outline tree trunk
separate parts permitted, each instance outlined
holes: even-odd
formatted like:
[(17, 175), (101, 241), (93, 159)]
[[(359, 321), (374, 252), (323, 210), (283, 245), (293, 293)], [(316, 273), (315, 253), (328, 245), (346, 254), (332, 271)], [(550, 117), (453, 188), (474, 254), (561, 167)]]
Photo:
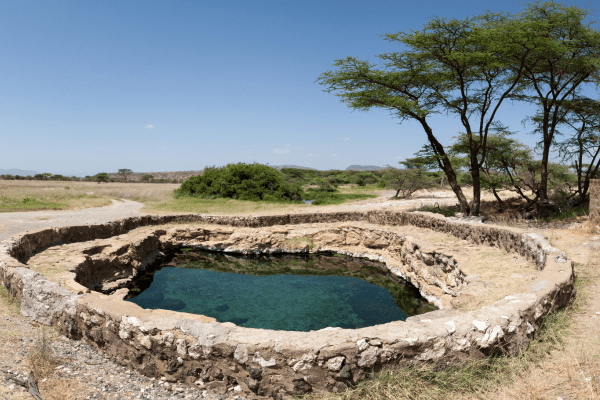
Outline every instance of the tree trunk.
[(549, 153), (550, 145), (545, 145), (543, 151), (543, 155), (541, 164), (540, 169), (540, 177), (539, 200), (548, 200), (548, 192), (547, 188), (548, 182), (548, 171)]
[(457, 182), (456, 176), (451, 168), (448, 172), (445, 168), (444, 171), (448, 178), (448, 182), (451, 187), (453, 191), (456, 195), (459, 202), (460, 208), (461, 213), (469, 214), (470, 210), (470, 207), (468, 202), (462, 191), (462, 189)]
[(499, 197), (498, 193), (497, 193), (495, 188), (492, 188), (492, 191), (495, 197), (501, 206), (502, 205), (504, 204), (503, 200)]
[(459, 202), (461, 213), (468, 214), (470, 209), (469, 204), (463, 193), (461, 188), (457, 182), (456, 175), (442, 145), (434, 136), (431, 129), (423, 117), (420, 121), (426, 133), (431, 146), (438, 158), (438, 165), (444, 172), (453, 191), (456, 195)]
[(471, 216), (478, 216), (480, 211), (480, 203), (481, 193), (480, 178), (479, 169), (477, 168), (473, 170), (471, 174), (473, 179), (473, 199), (471, 203), (471, 208), (469, 214)]

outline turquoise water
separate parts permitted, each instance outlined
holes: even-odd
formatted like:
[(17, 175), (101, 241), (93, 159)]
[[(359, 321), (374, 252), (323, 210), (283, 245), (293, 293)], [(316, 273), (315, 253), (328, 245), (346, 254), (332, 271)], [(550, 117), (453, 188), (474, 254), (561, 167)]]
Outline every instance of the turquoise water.
[[(128, 300), (146, 309), (166, 309), (210, 316), (221, 322), (232, 322), (239, 326), (268, 329), (294, 331), (318, 330), (327, 327), (358, 328), (376, 325), (407, 318), (407, 314), (399, 308), (390, 292), (384, 288), (355, 277), (324, 275), (331, 272), (331, 265), (339, 267), (345, 260), (321, 261), (274, 258), (247, 259), (220, 255), (204, 255), (200, 254), (190, 258), (189, 254), (171, 264), (180, 262), (179, 266), (167, 265), (153, 273), (150, 286), (135, 297)], [(237, 273), (218, 271), (208, 269), (222, 269), (230, 261)], [(283, 274), (269, 274), (283, 268), (287, 271)], [(239, 273), (240, 268), (250, 273)], [(288, 273), (292, 271), (297, 270), (299, 274)], [(308, 274), (314, 270), (315, 275)]]

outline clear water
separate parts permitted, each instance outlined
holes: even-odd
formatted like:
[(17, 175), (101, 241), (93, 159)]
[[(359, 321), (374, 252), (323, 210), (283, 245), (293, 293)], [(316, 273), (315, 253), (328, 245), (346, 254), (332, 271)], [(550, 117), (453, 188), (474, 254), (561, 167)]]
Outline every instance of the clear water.
[[(167, 265), (141, 279), (151, 283), (147, 289), (140, 285), (140, 294), (128, 300), (146, 309), (166, 309), (210, 316), (221, 322), (232, 322), (239, 326), (268, 329), (294, 331), (310, 331), (327, 327), (358, 328), (407, 319), (407, 313), (399, 308), (397, 302), (405, 302), (411, 314), (427, 305), (423, 299), (415, 298), (415, 291), (402, 282), (387, 277), (387, 267), (376, 269), (370, 261), (330, 256), (306, 257), (261, 257), (247, 258), (200, 251), (180, 253)], [(353, 275), (366, 275), (369, 280), (387, 278), (392, 285), (399, 286), (410, 298), (395, 299), (387, 289), (354, 276), (335, 276), (344, 270)]]

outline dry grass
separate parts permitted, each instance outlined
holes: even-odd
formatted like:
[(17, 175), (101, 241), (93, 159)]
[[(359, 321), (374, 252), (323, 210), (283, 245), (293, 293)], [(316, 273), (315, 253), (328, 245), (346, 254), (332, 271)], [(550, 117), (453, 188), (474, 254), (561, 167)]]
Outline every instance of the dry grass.
[(40, 334), (38, 338), (35, 342), (27, 357), (30, 369), (34, 372), (34, 375), (38, 380), (46, 378), (53, 374), (56, 366), (60, 365), (60, 361), (56, 358), (50, 344), (49, 334), (48, 329), (40, 329)]
[[(55, 368), (60, 361), (54, 357), (49, 341), (57, 334), (53, 328), (42, 328), (38, 337), (29, 351), (27, 357), (29, 368), (34, 371), (34, 375), (38, 382), (38, 387), (44, 400), (73, 400), (81, 398), (80, 394), (84, 392), (82, 386), (76, 380), (59, 377), (54, 375)], [(12, 298), (4, 286), (0, 284), (0, 317), (14, 317), (20, 314), (20, 304)], [(32, 396), (18, 387), (14, 390), (10, 390), (8, 385), (0, 385), (0, 399), (23, 400), (30, 400)], [(0, 339), (3, 343), (27, 340), (27, 335), (18, 329), (1, 329), (0, 334)]]
[[(128, 199), (145, 203), (155, 203), (167, 201), (172, 199), (173, 191), (180, 186), (176, 184), (113, 183), (72, 182), (34, 181), (0, 180), (0, 192), (5, 201), (16, 202), (21, 202), (26, 198), (36, 199), (42, 202), (51, 202), (65, 204), (60, 209), (77, 209), (102, 206), (111, 204), (111, 199)], [(11, 211), (9, 208), (3, 211)]]
[[(315, 206), (303, 204), (273, 203), (242, 201), (230, 199), (220, 199), (174, 198), (174, 190), (179, 188), (180, 184), (110, 183), (76, 182), (30, 181), (0, 180), (0, 204), (3, 198), (10, 202), (2, 211), (22, 211), (16, 205), (11, 208), (11, 204), (18, 203), (27, 198), (39, 200), (44, 203), (58, 203), (58, 206), (49, 207), (42, 205), (37, 206), (33, 205), (29, 210), (52, 209), (77, 209), (102, 206), (111, 204), (111, 200), (126, 199), (140, 202), (144, 204), (141, 212), (153, 214), (196, 213), (219, 215), (262, 215), (314, 210)], [(340, 192), (345, 193), (378, 194), (374, 187), (364, 187), (359, 189), (343, 188)]]
[(82, 398), (80, 394), (88, 391), (80, 383), (75, 380), (56, 376), (48, 377), (45, 382), (38, 382), (38, 387), (44, 400), (74, 400)]
[(14, 316), (20, 314), (20, 303), (14, 300), (6, 288), (0, 283), (0, 316)]

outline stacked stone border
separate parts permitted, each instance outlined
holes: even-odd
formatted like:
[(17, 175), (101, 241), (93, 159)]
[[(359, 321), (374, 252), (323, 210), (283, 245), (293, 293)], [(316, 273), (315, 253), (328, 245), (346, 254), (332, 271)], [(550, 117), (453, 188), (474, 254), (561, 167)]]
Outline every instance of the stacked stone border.
[[(342, 391), (362, 378), (369, 371), (390, 364), (407, 364), (445, 359), (458, 361), (469, 357), (489, 355), (495, 349), (510, 355), (525, 349), (546, 315), (553, 310), (567, 305), (574, 294), (574, 263), (547, 242), (543, 235), (524, 233), (515, 229), (455, 221), (429, 213), (387, 212), (341, 212), (291, 215), (243, 217), (192, 215), (132, 217), (104, 224), (44, 229), (17, 235), (0, 245), (0, 281), (21, 304), (21, 313), (40, 323), (57, 326), (67, 336), (88, 341), (111, 356), (149, 376), (164, 376), (170, 381), (194, 382), (216, 394), (223, 394), (234, 388), (249, 397), (287, 398), (291, 395), (311, 392)], [(512, 295), (479, 310), (470, 312), (445, 309), (386, 324), (354, 330), (330, 328), (309, 332), (289, 332), (246, 328), (200, 316), (161, 310), (144, 310), (133, 304), (81, 288), (62, 286), (27, 268), (26, 263), (30, 256), (50, 246), (112, 237), (142, 226), (198, 222), (234, 226), (257, 227), (336, 222), (359, 221), (382, 225), (410, 225), (452, 235), (475, 244), (500, 247), (534, 260), (541, 274)]]

